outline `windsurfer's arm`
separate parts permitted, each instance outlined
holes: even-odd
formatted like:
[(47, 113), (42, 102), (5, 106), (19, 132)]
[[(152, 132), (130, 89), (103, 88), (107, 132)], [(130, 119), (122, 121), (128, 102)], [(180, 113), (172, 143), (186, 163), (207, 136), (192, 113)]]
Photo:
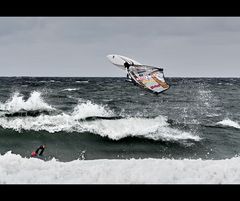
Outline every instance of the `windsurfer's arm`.
[(39, 155), (42, 155), (44, 151), (45, 147), (45, 145), (41, 145), (40, 148), (39, 146), (35, 152), (38, 154), (39, 150), (41, 150)]

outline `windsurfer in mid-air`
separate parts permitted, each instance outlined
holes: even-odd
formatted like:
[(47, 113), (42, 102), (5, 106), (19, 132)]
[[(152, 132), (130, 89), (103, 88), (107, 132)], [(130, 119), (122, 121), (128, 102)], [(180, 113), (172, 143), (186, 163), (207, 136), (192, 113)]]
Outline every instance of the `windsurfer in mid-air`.
[(124, 65), (125, 69), (126, 67), (128, 71), (130, 66), (128, 62), (125, 62)]
[(127, 62), (126, 63), (125, 61), (124, 66), (127, 70), (128, 71), (130, 66), (134, 66), (134, 65), (133, 61), (131, 65)]
[(163, 69), (159, 67), (147, 65), (143, 65), (136, 61), (127, 57), (119, 55), (107, 55), (107, 57), (110, 61), (113, 64), (125, 71), (127, 74), (125, 81), (131, 82), (131, 83), (149, 91), (155, 94), (159, 94), (169, 89), (170, 87), (168, 83), (165, 80)]
[(129, 63), (125, 62), (124, 65), (125, 69), (126, 67), (127, 75), (127, 81), (130, 80), (129, 75), (129, 67), (130, 67)]
[(129, 68), (130, 66), (134, 66), (134, 63), (131, 64), (131, 65), (127, 62), (125, 62), (124, 65), (125, 69), (126, 67), (127, 73), (127, 81), (131, 81), (130, 82), (133, 80), (129, 77)]

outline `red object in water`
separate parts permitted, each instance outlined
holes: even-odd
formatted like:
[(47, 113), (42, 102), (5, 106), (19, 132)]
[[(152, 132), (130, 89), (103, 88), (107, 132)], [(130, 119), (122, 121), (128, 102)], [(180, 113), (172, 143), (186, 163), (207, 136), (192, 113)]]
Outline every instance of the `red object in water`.
[(33, 157), (37, 156), (37, 154), (34, 150), (31, 154), (31, 157)]

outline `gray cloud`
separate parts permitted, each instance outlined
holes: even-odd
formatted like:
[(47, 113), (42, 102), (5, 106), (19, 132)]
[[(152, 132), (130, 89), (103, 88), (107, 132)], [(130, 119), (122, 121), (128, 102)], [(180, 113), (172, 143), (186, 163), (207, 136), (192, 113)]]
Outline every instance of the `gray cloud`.
[(240, 72), (239, 68), (240, 60), (238, 53), (240, 50), (240, 18), (226, 17), (115, 17), (14, 17), (9, 18), (3, 17), (0, 20), (0, 67), (2, 76), (21, 76), (25, 75), (30, 76), (124, 76), (125, 73), (113, 66), (106, 58), (107, 54), (115, 53), (124, 55), (146, 64), (164, 66), (166, 77), (171, 76), (181, 76), (185, 77), (192, 76), (236, 76), (240, 77)]

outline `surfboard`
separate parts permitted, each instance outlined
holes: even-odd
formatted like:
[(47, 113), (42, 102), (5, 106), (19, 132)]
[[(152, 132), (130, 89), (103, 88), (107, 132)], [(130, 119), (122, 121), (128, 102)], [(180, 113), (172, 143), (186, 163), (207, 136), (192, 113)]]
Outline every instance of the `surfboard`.
[(111, 63), (115, 65), (125, 71), (125, 68), (124, 63), (126, 62), (130, 64), (138, 65), (142, 65), (142, 64), (134, 60), (127, 57), (115, 54), (110, 54), (112, 55), (107, 55), (107, 57)]

